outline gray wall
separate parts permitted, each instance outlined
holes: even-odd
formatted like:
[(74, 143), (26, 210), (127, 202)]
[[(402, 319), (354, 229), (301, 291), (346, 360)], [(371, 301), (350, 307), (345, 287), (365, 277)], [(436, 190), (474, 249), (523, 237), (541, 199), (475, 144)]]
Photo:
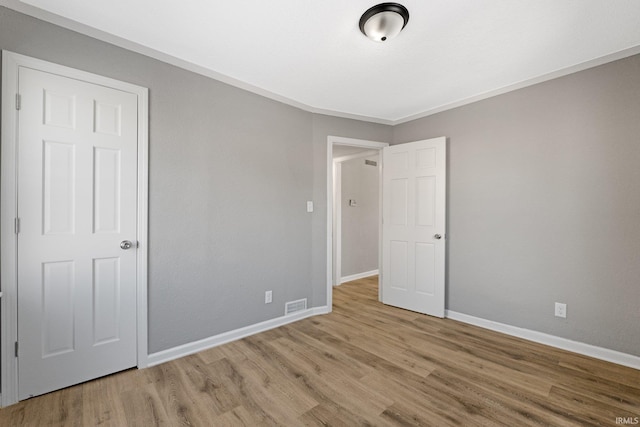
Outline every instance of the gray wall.
[[(443, 136), (448, 137), (448, 234), (447, 307), (451, 310), (640, 356), (640, 121), (640, 55), (625, 59), (394, 127), (394, 143)], [(567, 320), (554, 317), (555, 301), (568, 303)]]
[[(377, 166), (366, 165), (365, 160), (379, 161), (379, 155), (349, 160), (341, 163), (341, 214), (342, 219), (341, 248), (341, 277), (367, 272), (378, 269), (379, 201), (379, 170)], [(357, 207), (349, 206), (349, 199), (356, 199)]]
[[(324, 305), (326, 286), (324, 276), (325, 251), (320, 251), (324, 237), (318, 232), (326, 218), (326, 192), (321, 188), (326, 179), (326, 137), (330, 134), (359, 137), (391, 139), (391, 128), (362, 122), (317, 116), (219, 82), (0, 7), (0, 48), (140, 85), (150, 88), (149, 338), (149, 349), (151, 353), (280, 316), (284, 313), (284, 302), (307, 297), (312, 305)], [(306, 213), (306, 200), (316, 200), (316, 213)], [(263, 293), (273, 289), (273, 303), (265, 306)]]
[[(0, 49), (6, 49), (150, 88), (150, 211), (149, 350), (154, 352), (282, 315), (285, 300), (309, 297), (312, 307), (326, 304), (326, 187), (327, 135), (400, 142), (444, 135), (449, 137), (449, 230), (448, 307), (452, 310), (640, 355), (639, 316), (640, 186), (640, 58), (627, 59), (392, 128), (387, 126), (308, 113), (0, 7)], [(553, 301), (568, 302), (568, 320), (553, 318)], [(274, 290), (274, 304), (263, 305), (263, 296), (266, 289)], [(304, 201), (314, 200), (316, 212), (307, 215)]]

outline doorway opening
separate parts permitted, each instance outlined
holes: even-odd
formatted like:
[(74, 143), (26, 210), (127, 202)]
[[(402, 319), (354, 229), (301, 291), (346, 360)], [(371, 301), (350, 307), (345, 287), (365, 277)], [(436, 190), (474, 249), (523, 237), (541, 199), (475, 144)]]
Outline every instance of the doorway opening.
[[(376, 274), (381, 264), (380, 248), (381, 220), (381, 172), (382, 161), (381, 150), (390, 144), (383, 142), (329, 136), (327, 151), (327, 208), (327, 306), (331, 309), (332, 305), (333, 287), (347, 281)], [(342, 194), (343, 170), (356, 179), (363, 178), (368, 182), (377, 181), (374, 193), (361, 186), (352, 190), (362, 193), (362, 198)], [(371, 239), (373, 233), (367, 233), (372, 228), (371, 220), (375, 222), (375, 241), (374, 254), (355, 254), (353, 248), (359, 244), (357, 235), (368, 234), (364, 240)], [(344, 226), (355, 225), (358, 229), (350, 228), (350, 238), (343, 239)], [(374, 265), (376, 268), (362, 270), (365, 265)], [(368, 224), (357, 224), (363, 217)], [(343, 242), (349, 245), (344, 247), (348, 253), (343, 252)], [(378, 294), (380, 300), (380, 285), (378, 285)], [(369, 212), (362, 212), (364, 207)]]

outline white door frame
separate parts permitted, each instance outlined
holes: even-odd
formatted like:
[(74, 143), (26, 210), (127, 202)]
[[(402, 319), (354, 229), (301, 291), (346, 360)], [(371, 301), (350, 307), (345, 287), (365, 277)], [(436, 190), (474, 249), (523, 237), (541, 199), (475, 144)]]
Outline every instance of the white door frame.
[(44, 61), (7, 51), (2, 51), (2, 106), (0, 200), (0, 277), (1, 291), (0, 308), (2, 317), (0, 362), (1, 366), (1, 407), (18, 402), (18, 364), (14, 352), (18, 329), (17, 304), (17, 235), (15, 231), (15, 219), (17, 215), (17, 148), (18, 140), (17, 129), (18, 117), (16, 107), (18, 88), (18, 77), (19, 67), (26, 67), (116, 89), (134, 94), (138, 97), (138, 113), (137, 234), (136, 238), (138, 242), (136, 283), (137, 303), (137, 368), (146, 367), (148, 354), (147, 341), (147, 280), (148, 230), (148, 89), (135, 85)]
[[(333, 145), (339, 145), (352, 146), (372, 150), (380, 150), (389, 145), (389, 143), (334, 136), (328, 136), (327, 139), (327, 234), (327, 264), (326, 279), (327, 291), (326, 304), (328, 308), (328, 312), (332, 312), (333, 282), (333, 255), (334, 208), (333, 203), (334, 182), (333, 167), (334, 162), (333, 155)], [(381, 181), (379, 186), (380, 200), (382, 195), (382, 185)], [(381, 253), (379, 244), (379, 259)], [(380, 203), (380, 210), (382, 205)]]

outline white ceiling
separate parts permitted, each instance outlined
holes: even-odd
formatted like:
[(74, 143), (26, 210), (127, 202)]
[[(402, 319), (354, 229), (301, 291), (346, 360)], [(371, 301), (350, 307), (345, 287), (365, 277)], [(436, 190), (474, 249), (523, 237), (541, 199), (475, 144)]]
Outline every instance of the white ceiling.
[(385, 43), (373, 43), (359, 32), (358, 21), (364, 11), (378, 2), (374, 0), (182, 0), (178, 1), (136, 0), (88, 1), (84, 0), (2, 0), (2, 4), (27, 12), (40, 9), (116, 36), (177, 59), (181, 65), (306, 109), (346, 116), (359, 116), (385, 123), (396, 123), (582, 68), (640, 52), (640, 0), (401, 0), (410, 12), (409, 24), (398, 37)]

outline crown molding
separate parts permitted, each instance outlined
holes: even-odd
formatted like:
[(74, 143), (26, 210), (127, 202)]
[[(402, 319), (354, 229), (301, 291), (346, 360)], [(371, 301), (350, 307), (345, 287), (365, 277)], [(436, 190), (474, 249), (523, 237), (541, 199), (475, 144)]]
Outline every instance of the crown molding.
[(16, 11), (116, 46), (213, 79), (232, 86), (311, 113), (393, 126), (405, 123), (520, 89), (628, 57), (640, 53), (640, 45), (635, 46), (575, 65), (557, 70), (549, 73), (449, 103), (414, 114), (394, 119), (367, 116), (315, 107), (278, 94), (229, 76), (137, 43), (131, 41), (32, 6), (17, 0), (0, 0), (0, 5)]
[(532, 78), (528, 79), (509, 85), (450, 103), (412, 115), (390, 121), (392, 126), (401, 124), (426, 117), (459, 107), (504, 94), (510, 92), (562, 77), (571, 74), (618, 60), (626, 58), (640, 53), (640, 45), (638, 45), (616, 52), (571, 66), (564, 68)]

